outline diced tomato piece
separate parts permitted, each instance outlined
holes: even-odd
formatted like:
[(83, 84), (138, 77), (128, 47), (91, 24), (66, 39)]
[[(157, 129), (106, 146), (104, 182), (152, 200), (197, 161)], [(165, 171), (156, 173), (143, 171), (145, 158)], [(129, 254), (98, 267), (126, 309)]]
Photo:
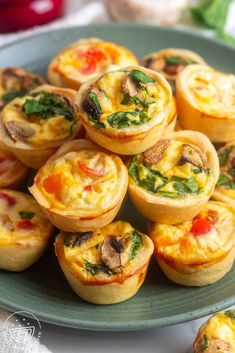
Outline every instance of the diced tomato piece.
[(87, 65), (79, 70), (82, 74), (86, 74), (87, 75), (91, 74), (95, 71), (96, 67), (96, 63), (92, 61), (90, 62), (88, 62)]
[(92, 191), (92, 185), (86, 185), (84, 188), (85, 191), (90, 191), (88, 192)]
[(0, 193), (0, 199), (2, 199), (6, 201), (9, 207), (11, 207), (15, 205), (16, 204), (16, 200), (15, 197), (12, 196), (8, 194), (1, 192)]
[(81, 162), (78, 162), (78, 167), (87, 174), (92, 177), (101, 177), (105, 175), (105, 172), (103, 168), (101, 169), (97, 169), (88, 167), (85, 163)]
[(20, 229), (32, 230), (36, 228), (36, 225), (31, 222), (30, 220), (26, 219), (24, 220), (20, 220), (22, 221), (17, 222), (17, 228)]
[(44, 180), (43, 185), (46, 191), (51, 194), (55, 194), (55, 195), (58, 199), (60, 196), (63, 184), (62, 181), (62, 174), (57, 174), (49, 176)]
[(84, 74), (90, 74), (94, 72), (96, 68), (97, 63), (106, 59), (106, 56), (104, 52), (96, 48), (91, 48), (86, 51), (82, 52), (78, 52), (78, 58), (82, 58), (85, 62), (85, 66), (80, 69), (79, 71)]
[(208, 220), (201, 218), (195, 218), (191, 227), (190, 232), (192, 234), (195, 236), (198, 236), (203, 235), (211, 231), (212, 227), (212, 225)]

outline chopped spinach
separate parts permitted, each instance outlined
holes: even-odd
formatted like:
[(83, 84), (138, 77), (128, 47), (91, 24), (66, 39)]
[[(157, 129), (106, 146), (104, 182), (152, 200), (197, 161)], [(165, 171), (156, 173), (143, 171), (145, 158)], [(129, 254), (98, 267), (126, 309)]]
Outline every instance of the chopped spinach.
[(116, 272), (108, 268), (104, 263), (96, 264), (92, 263), (87, 260), (84, 259), (85, 267), (86, 267), (86, 271), (90, 272), (94, 277), (96, 275), (101, 271), (109, 275), (109, 276), (117, 274), (116, 273)]
[(149, 83), (155, 82), (155, 80), (148, 76), (143, 72), (138, 70), (132, 70), (130, 74), (131, 79), (136, 83), (139, 85), (145, 85)]
[(225, 166), (227, 163), (229, 159), (229, 156), (232, 150), (232, 146), (228, 146), (227, 148), (221, 150), (221, 153), (220, 151), (218, 158), (219, 156), (219, 160), (220, 166)]
[(22, 220), (23, 219), (32, 219), (34, 217), (35, 213), (30, 211), (20, 211), (19, 214)]
[(26, 92), (24, 91), (19, 90), (17, 91), (9, 91), (5, 93), (1, 96), (1, 99), (4, 105), (5, 105), (11, 102), (13, 99), (24, 96)]
[(40, 91), (32, 94), (33, 99), (26, 99), (22, 109), (25, 114), (29, 116), (33, 116), (32, 115), (40, 117), (42, 119), (48, 119), (58, 115), (62, 115), (69, 121), (74, 120), (76, 114), (75, 110), (66, 99), (57, 95), (53, 93), (49, 92)]
[(129, 260), (133, 260), (137, 254), (138, 250), (143, 244), (142, 236), (135, 230), (134, 231), (131, 237), (131, 243), (132, 241), (129, 252), (129, 257), (128, 255)]
[(184, 58), (180, 56), (172, 55), (171, 57), (170, 55), (165, 57), (165, 61), (167, 65), (176, 65), (180, 64), (187, 65), (195, 64), (196, 62), (196, 61), (189, 59)]
[(108, 116), (108, 121), (111, 126), (118, 129), (124, 128), (132, 126), (145, 124), (148, 120), (148, 118), (147, 113), (143, 111), (137, 112), (126, 112), (120, 111), (122, 112), (117, 112), (112, 114)]
[(233, 320), (235, 320), (235, 310), (227, 310), (226, 312), (225, 310), (225, 315), (232, 319)]
[(64, 241), (64, 245), (67, 247), (71, 247), (72, 248), (76, 246), (80, 246), (84, 243), (89, 239), (91, 238), (93, 234), (91, 231), (88, 231), (86, 232), (77, 233), (73, 234), (74, 233), (70, 234), (69, 235)]
[(200, 348), (202, 350), (200, 351), (205, 351), (209, 346), (209, 344), (208, 339), (206, 334), (204, 334), (203, 337), (203, 342)]
[(194, 174), (199, 174), (203, 172), (204, 172), (208, 175), (210, 175), (211, 171), (211, 169), (209, 168), (196, 167), (192, 169), (192, 170)]
[(178, 194), (177, 196), (177, 193), (171, 191), (159, 190), (158, 189), (157, 193), (160, 197), (161, 196), (172, 198), (177, 198)]
[(102, 113), (102, 109), (96, 93), (92, 92), (88, 92), (88, 93), (84, 101), (83, 102), (83, 108), (93, 119), (98, 121), (99, 118)]
[(136, 105), (140, 104), (141, 106), (142, 104), (143, 108), (147, 109), (149, 105), (149, 103), (145, 100), (141, 100), (137, 97), (132, 97), (128, 94), (125, 94), (122, 101), (121, 100), (121, 104), (125, 105), (129, 103)]
[(98, 129), (105, 128), (105, 124), (101, 122), (97, 119), (93, 117), (91, 116), (93, 115), (88, 115), (88, 120), (93, 124), (96, 129)]
[(184, 195), (194, 193), (198, 193), (200, 189), (195, 179), (192, 177), (188, 179), (181, 178), (174, 176), (173, 175), (172, 180), (176, 182), (173, 185), (174, 189), (176, 190), (178, 194), (183, 196)]
[(136, 156), (132, 158), (129, 165), (128, 170), (130, 176), (134, 181), (137, 185), (139, 182), (139, 173), (138, 166), (136, 164), (137, 157)]
[(218, 178), (217, 186), (224, 186), (231, 189), (235, 189), (235, 182), (234, 182), (227, 176), (221, 173), (220, 172), (219, 180)]

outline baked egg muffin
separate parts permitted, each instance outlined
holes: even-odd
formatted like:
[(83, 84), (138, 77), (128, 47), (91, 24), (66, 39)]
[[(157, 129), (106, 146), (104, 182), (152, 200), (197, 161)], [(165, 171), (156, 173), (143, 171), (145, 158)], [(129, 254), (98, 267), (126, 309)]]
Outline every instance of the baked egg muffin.
[(13, 189), (21, 185), (22, 181), (24, 180), (28, 173), (29, 169), (16, 158), (13, 154), (9, 152), (5, 149), (0, 146), (0, 188), (13, 188)]
[(133, 228), (129, 223), (122, 221), (116, 221), (103, 228), (81, 233), (68, 233), (60, 232), (56, 239), (55, 246), (55, 250), (61, 267), (68, 281), (75, 292), (83, 299), (89, 302), (97, 304), (114, 304), (126, 300), (135, 295), (145, 279), (150, 259), (153, 252), (153, 245), (151, 239), (146, 235)]
[(47, 85), (43, 85), (21, 98), (16, 98), (4, 107), (1, 114), (0, 125), (0, 141), (22, 161), (26, 165), (33, 168), (38, 168), (45, 163), (49, 156), (53, 154), (59, 146), (65, 142), (74, 139), (81, 129), (81, 123), (78, 117), (78, 112), (75, 100), (75, 91), (71, 90)]
[(220, 72), (210, 67), (201, 65), (191, 65), (183, 70), (177, 77), (176, 83), (177, 93), (177, 104), (180, 124), (184, 129), (188, 129), (200, 131), (207, 135), (212, 142), (227, 142), (234, 140), (235, 132), (235, 75)]
[(136, 207), (146, 218), (161, 223), (172, 224), (185, 221), (195, 216), (199, 213), (212, 194), (219, 175), (219, 166), (217, 154), (213, 146), (207, 137), (199, 132), (187, 131), (178, 131), (170, 134), (146, 151), (131, 158), (128, 163), (129, 181), (128, 191), (133, 202)]
[(48, 68), (48, 78), (51, 83), (57, 86), (68, 87), (78, 90), (82, 83), (86, 81), (113, 69), (133, 65), (138, 65), (138, 61), (132, 52), (122, 46), (115, 43), (101, 40), (97, 38), (81, 39), (64, 49), (53, 58)]
[(89, 141), (83, 140), (74, 140), (63, 145), (47, 162), (37, 173), (30, 191), (45, 211), (52, 223), (62, 230), (70, 232), (80, 232), (97, 229), (106, 225), (112, 221), (119, 210), (127, 190), (128, 178), (127, 170), (121, 159), (117, 156), (103, 150), (96, 145)]
[(235, 214), (233, 209), (225, 204), (213, 201), (209, 201), (197, 216), (190, 220), (173, 225), (169, 225), (157, 223), (152, 223), (149, 228), (150, 235), (155, 247), (155, 255), (160, 266), (167, 277), (174, 282), (180, 284), (187, 286), (204, 286), (216, 282), (229, 272), (233, 264), (235, 255), (235, 240), (234, 236), (235, 226)]
[(53, 231), (53, 227), (46, 217), (38, 204), (31, 196), (24, 193), (1, 188), (0, 193), (0, 246), (0, 269), (11, 271), (23, 271), (29, 267), (41, 257), (48, 243), (50, 237)]
[(130, 155), (142, 152), (153, 145), (160, 139), (164, 128), (167, 124), (172, 107), (172, 99), (170, 87), (164, 77), (154, 72), (141, 67), (130, 67), (128, 68), (107, 72), (101, 76), (83, 84), (78, 92), (77, 99), (81, 121), (93, 141), (111, 151), (121, 154)]

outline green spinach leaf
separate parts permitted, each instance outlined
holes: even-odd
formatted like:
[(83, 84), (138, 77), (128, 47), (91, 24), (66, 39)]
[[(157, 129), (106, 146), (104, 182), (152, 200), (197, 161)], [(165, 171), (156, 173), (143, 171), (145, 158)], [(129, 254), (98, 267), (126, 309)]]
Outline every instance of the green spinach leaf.
[(136, 83), (140, 85), (146, 85), (146, 84), (155, 82), (155, 80), (148, 76), (143, 72), (138, 70), (132, 70), (130, 74), (131, 79)]
[(133, 260), (137, 254), (137, 253), (139, 249), (143, 244), (142, 236), (135, 230), (132, 235), (131, 238), (131, 243), (132, 241), (129, 252), (129, 257), (128, 255), (129, 260)]
[(20, 211), (19, 214), (22, 220), (23, 219), (32, 219), (34, 217), (35, 213), (30, 211)]
[(235, 310), (227, 310), (226, 312), (225, 310), (225, 315), (226, 315), (233, 320), (235, 320)]
[(219, 156), (219, 160), (220, 166), (225, 166), (228, 162), (230, 154), (232, 150), (232, 146), (228, 146), (227, 148), (221, 150), (221, 153), (220, 151), (218, 158)]

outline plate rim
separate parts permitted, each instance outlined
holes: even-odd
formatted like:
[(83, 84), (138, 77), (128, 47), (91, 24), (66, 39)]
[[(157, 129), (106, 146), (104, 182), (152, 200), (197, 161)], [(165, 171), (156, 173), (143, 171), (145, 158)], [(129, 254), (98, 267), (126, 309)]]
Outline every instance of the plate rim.
[[(39, 310), (34, 310), (33, 314), (40, 320), (47, 323), (64, 327), (68, 327), (88, 330), (111, 331), (127, 331), (147, 329), (157, 327), (169, 326), (197, 319), (214, 313), (219, 310), (223, 310), (235, 304), (235, 292), (234, 295), (228, 297), (213, 304), (189, 312), (163, 317), (151, 319), (146, 319), (129, 321), (124, 323), (120, 322), (101, 321), (99, 322), (86, 319), (86, 321), (77, 318), (68, 320), (68, 318), (52, 313), (43, 312)], [(181, 28), (174, 28), (170, 27), (166, 28), (159, 26), (145, 24), (141, 23), (139, 24), (127, 22), (123, 22), (119, 23), (92, 24), (79, 26), (72, 26), (64, 28), (47, 30), (22, 37), (18, 40), (14, 40), (1, 46), (0, 47), (0, 53), (5, 50), (13, 46), (31, 41), (35, 38), (42, 37), (60, 32), (86, 30), (86, 28), (105, 29), (112, 27), (119, 29), (127, 28), (135, 28), (137, 27), (143, 30), (147, 29), (170, 33), (175, 32), (185, 35), (192, 38), (193, 37), (203, 41), (212, 43), (220, 47), (228, 49), (235, 53), (235, 47), (218, 39), (205, 36), (193, 30), (187, 31)], [(28, 310), (27, 306), (22, 305), (18, 305), (4, 298), (0, 297), (0, 307), (12, 311), (20, 310), (24, 311)]]

